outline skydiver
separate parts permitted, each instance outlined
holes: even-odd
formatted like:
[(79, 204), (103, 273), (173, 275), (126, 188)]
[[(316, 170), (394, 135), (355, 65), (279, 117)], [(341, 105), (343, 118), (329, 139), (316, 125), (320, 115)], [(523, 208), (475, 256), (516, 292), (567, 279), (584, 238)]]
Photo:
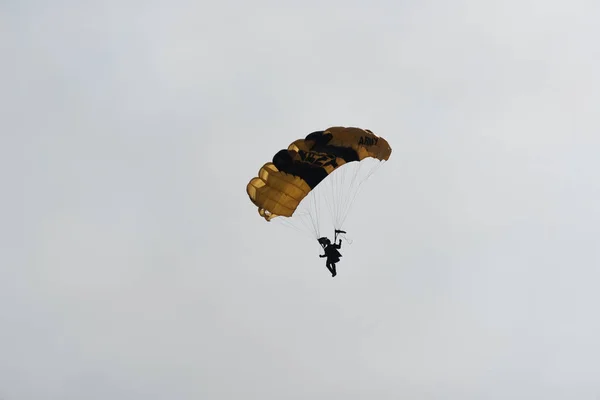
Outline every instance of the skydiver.
[(325, 254), (318, 256), (321, 258), (327, 257), (326, 264), (328, 270), (332, 273), (332, 277), (336, 277), (336, 263), (340, 261), (340, 257), (343, 257), (338, 250), (341, 248), (341, 239), (339, 240), (339, 244), (332, 243), (328, 238), (324, 237), (319, 239), (319, 242), (322, 246), (324, 250)]

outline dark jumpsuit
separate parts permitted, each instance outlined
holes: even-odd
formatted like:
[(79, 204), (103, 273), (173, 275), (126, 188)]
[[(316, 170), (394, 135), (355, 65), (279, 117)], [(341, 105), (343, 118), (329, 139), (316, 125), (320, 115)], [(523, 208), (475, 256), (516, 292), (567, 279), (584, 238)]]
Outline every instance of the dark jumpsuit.
[(340, 244), (330, 244), (326, 246), (324, 250), (325, 255), (321, 257), (327, 257), (327, 261), (326, 265), (332, 274), (332, 276), (336, 276), (336, 263), (340, 261), (340, 257), (343, 257), (338, 250), (341, 248), (341, 241)]

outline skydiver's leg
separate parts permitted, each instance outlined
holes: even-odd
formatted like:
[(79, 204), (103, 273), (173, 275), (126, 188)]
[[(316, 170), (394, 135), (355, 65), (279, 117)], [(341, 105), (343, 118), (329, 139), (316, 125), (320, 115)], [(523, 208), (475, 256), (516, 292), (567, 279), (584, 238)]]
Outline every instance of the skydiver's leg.
[(333, 268), (332, 267), (333, 264), (332, 263), (328, 261), (326, 265), (328, 269), (332, 275), (333, 276), (335, 276), (335, 269)]
[(330, 264), (332, 265), (332, 277), (335, 277), (337, 273), (336, 270), (336, 264), (334, 263)]

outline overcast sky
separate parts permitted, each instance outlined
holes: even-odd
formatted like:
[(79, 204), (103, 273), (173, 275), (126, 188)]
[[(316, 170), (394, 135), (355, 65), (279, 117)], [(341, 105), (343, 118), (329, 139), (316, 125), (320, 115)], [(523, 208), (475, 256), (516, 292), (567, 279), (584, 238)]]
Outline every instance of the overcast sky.
[[(600, 4), (597, 0), (317, 1), (170, 1), (110, 0), (101, 2), (2, 0), (0, 12), (0, 400), (206, 400), (511, 399), (600, 399), (600, 205), (600, 76)], [(389, 140), (393, 150), (391, 159), (367, 183), (345, 224), (353, 243), (344, 243), (337, 277), (330, 277), (315, 241), (281, 225), (262, 221), (246, 194), (246, 184), (275, 152), (309, 133), (335, 125), (364, 127)]]

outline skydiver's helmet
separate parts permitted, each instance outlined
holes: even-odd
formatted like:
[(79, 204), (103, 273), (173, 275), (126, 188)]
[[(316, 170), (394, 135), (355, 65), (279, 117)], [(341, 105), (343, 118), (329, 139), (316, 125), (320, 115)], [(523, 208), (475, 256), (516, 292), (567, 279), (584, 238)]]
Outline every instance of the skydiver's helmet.
[(318, 241), (322, 246), (326, 246), (331, 244), (330, 240), (326, 237), (322, 237), (318, 239)]

